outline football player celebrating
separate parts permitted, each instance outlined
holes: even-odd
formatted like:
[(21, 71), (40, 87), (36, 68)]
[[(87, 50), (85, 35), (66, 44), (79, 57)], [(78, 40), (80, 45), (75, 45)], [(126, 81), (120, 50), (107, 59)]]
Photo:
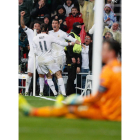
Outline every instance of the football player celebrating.
[(60, 45), (64, 47), (63, 48), (66, 46), (74, 45), (76, 43), (72, 42), (70, 43), (63, 41), (59, 40), (53, 36), (51, 35), (46, 34), (48, 31), (48, 25), (44, 23), (42, 24), (41, 25), (41, 33), (34, 37), (33, 42), (34, 51), (37, 56), (38, 66), (42, 72), (43, 74), (47, 74), (47, 79), (51, 79), (52, 78), (50, 73), (49, 71), (50, 69), (52, 73), (55, 74), (58, 80), (58, 84), (62, 95), (66, 96), (64, 83), (61, 72), (60, 73), (60, 68), (56, 62), (55, 62), (53, 57), (52, 54), (52, 43), (55, 43)]
[[(25, 96), (29, 96), (29, 92), (28, 92), (31, 81), (32, 75), (33, 77), (34, 67), (34, 55), (33, 46), (32, 46), (34, 35), (34, 31), (33, 31), (35, 28), (37, 32), (38, 35), (40, 32), (41, 31), (39, 22), (36, 22), (34, 23), (33, 30), (31, 29), (25, 26), (24, 19), (25, 11), (23, 11), (19, 14), (21, 14), (21, 17), (20, 22), (21, 26), (27, 35), (29, 43), (30, 49), (28, 56), (28, 76), (26, 82), (26, 87)], [(39, 75), (40, 91), (41, 96), (43, 94), (44, 82), (44, 75), (42, 73), (41, 74), (39, 69), (37, 65), (37, 70)]]
[[(77, 43), (75, 44), (80, 44), (81, 46), (81, 44), (78, 40), (74, 38), (70, 35), (58, 28), (60, 28), (60, 23), (58, 19), (54, 19), (52, 22), (52, 26), (53, 30), (49, 31), (49, 33), (47, 33), (55, 37), (61, 41), (63, 41), (63, 42), (67, 40), (70, 41)], [(64, 66), (66, 62), (66, 58), (65, 54), (66, 55), (64, 51), (64, 47), (58, 44), (54, 43), (52, 43), (52, 55), (55, 61), (58, 65), (60, 69), (61, 73), (63, 70)], [(56, 93), (55, 87), (53, 82), (52, 79), (53, 78), (49, 79), (48, 78), (48, 83), (51, 88), (54, 94), (55, 93)]]

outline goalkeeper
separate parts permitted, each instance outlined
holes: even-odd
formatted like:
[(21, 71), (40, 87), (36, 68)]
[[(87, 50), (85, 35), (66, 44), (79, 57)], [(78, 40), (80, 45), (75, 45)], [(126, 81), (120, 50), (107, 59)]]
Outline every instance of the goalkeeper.
[(83, 118), (101, 120), (121, 121), (121, 64), (117, 58), (120, 51), (120, 45), (118, 42), (111, 40), (106, 40), (103, 42), (102, 55), (102, 59), (105, 64), (106, 62), (106, 64), (103, 68), (100, 77), (100, 83), (98, 91), (94, 96), (87, 97), (83, 97), (76, 95), (72, 95), (70, 96), (65, 99), (66, 104), (62, 104), (63, 97), (61, 95), (57, 97), (57, 101), (56, 101), (54, 106), (50, 106), (38, 108), (31, 107), (26, 101), (23, 96), (19, 96), (19, 107), (25, 114), (29, 116), (46, 117), (63, 117), (61, 116), (72, 118), (72, 117), (79, 118)]

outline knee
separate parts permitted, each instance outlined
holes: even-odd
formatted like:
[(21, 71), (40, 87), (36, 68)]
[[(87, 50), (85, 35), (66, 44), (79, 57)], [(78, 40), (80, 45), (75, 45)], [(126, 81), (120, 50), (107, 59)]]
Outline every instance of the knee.
[(39, 74), (39, 77), (44, 78), (44, 75), (43, 74)]
[(31, 77), (33, 76), (33, 73), (28, 73), (28, 76)]
[(56, 75), (57, 79), (60, 78), (62, 78), (62, 75), (60, 71), (57, 71), (55, 75)]

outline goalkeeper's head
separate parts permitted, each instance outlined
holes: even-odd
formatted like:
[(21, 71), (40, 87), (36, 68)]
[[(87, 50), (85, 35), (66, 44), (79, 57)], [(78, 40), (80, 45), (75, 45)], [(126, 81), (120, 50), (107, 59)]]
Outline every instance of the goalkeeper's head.
[(118, 42), (112, 39), (106, 39), (105, 41), (104, 39), (102, 50), (102, 59), (103, 63), (107, 63), (112, 60), (118, 58), (119, 54), (120, 56), (121, 50), (121, 44)]
[(44, 23), (42, 24), (41, 25), (41, 32), (49, 33), (48, 32), (48, 25)]

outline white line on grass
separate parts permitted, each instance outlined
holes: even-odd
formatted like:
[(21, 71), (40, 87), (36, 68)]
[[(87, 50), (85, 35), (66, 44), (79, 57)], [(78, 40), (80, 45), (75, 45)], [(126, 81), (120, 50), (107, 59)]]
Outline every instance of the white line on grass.
[[(36, 97), (40, 97), (40, 98), (52, 101), (56, 101), (57, 100), (45, 97), (35, 96)], [(65, 101), (63, 101), (61, 102), (65, 104)]]

